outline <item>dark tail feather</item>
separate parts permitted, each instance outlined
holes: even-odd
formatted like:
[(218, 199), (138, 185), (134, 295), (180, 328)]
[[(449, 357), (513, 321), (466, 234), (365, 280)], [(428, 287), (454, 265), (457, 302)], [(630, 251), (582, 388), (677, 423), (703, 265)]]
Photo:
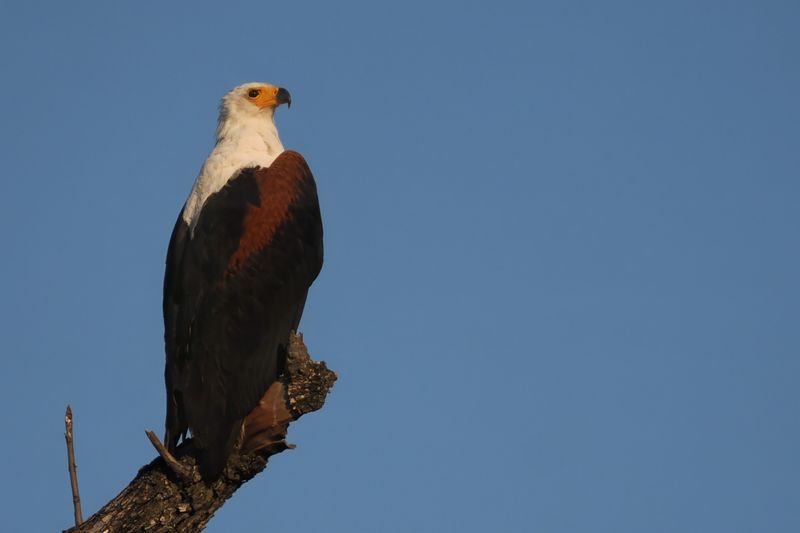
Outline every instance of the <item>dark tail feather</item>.
[(242, 421), (240, 420), (220, 431), (216, 440), (210, 443), (207, 448), (199, 450), (199, 470), (203, 480), (210, 483), (219, 478), (240, 435)]
[(164, 444), (170, 453), (175, 454), (178, 442), (185, 434), (187, 430), (187, 426), (182, 416), (183, 410), (181, 404), (180, 391), (173, 391), (167, 390), (167, 410), (165, 426), (166, 428), (164, 440)]

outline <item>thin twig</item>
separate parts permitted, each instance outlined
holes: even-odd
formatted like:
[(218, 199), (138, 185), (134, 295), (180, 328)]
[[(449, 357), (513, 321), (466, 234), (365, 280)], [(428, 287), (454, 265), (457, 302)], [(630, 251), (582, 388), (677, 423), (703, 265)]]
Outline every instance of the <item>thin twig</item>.
[(71, 406), (67, 405), (65, 419), (65, 424), (66, 430), (65, 435), (68, 457), (68, 466), (70, 478), (73, 501), (75, 525), (80, 526), (83, 521), (82, 517), (81, 506), (77, 476), (77, 469), (75, 461), (73, 438), (73, 418)]
[(170, 469), (180, 478), (187, 480), (192, 480), (192, 473), (188, 470), (171, 454), (152, 430), (144, 430), (151, 443)]

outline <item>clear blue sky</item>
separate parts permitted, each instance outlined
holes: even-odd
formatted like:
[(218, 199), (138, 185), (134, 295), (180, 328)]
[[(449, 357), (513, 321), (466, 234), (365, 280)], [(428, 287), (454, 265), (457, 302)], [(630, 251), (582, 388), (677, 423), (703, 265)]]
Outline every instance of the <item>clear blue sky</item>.
[(1, 329), (4, 531), (58, 531), (72, 522), (61, 418), (67, 401), (75, 407), (79, 474), (86, 515), (110, 499), (155, 455), (142, 430), (163, 428), (161, 285), (169, 230), (212, 143), (219, 96), (242, 81), (263, 80), (290, 88), (295, 104), (276, 117), (285, 145), (305, 154), (318, 180), (326, 230), (326, 265), (310, 295), (302, 327), (312, 352), (341, 374), (324, 410), (293, 425), (289, 439), (300, 447), (273, 459), (267, 472), (241, 490), (214, 519), (207, 531), (476, 532), (800, 532), (800, 8), (796, 2), (391, 2), (218, 2), (5, 2), (0, 15), (0, 149)]

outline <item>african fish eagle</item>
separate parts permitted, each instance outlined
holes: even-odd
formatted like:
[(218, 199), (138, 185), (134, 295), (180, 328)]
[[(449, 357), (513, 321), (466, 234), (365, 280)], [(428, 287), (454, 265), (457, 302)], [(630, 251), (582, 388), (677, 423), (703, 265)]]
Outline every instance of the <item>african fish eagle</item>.
[(167, 406), (165, 443), (171, 452), (190, 430), (197, 448), (201, 475), (209, 482), (219, 477), (242, 432), (243, 422), (282, 371), (291, 332), (298, 327), (309, 287), (320, 272), (323, 259), (323, 232), (315, 181), (305, 159), (297, 152), (284, 150), (274, 122), (274, 112), (280, 104), (292, 105), (288, 90), (264, 83), (248, 83), (235, 88), (222, 98), (214, 148), (205, 161), (175, 225), (167, 252), (163, 306), (165, 333)]

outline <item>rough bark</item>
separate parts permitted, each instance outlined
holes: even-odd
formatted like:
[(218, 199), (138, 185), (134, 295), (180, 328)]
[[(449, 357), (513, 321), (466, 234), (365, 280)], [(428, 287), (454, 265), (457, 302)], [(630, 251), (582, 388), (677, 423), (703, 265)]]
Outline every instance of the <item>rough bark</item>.
[(311, 361), (301, 335), (291, 338), (286, 376), (266, 393), (259, 407), (246, 419), (242, 442), (242, 453), (233, 453), (220, 479), (210, 484), (203, 482), (197, 469), (191, 440), (179, 447), (175, 456), (189, 476), (180, 477), (159, 457), (139, 470), (137, 475), (122, 492), (78, 527), (67, 529), (64, 533), (120, 533), (138, 531), (155, 532), (195, 532), (203, 529), (214, 514), (239, 487), (265, 469), (269, 457), (292, 447), (284, 440), (289, 423), (307, 413), (320, 409), (337, 377), (324, 363)]

